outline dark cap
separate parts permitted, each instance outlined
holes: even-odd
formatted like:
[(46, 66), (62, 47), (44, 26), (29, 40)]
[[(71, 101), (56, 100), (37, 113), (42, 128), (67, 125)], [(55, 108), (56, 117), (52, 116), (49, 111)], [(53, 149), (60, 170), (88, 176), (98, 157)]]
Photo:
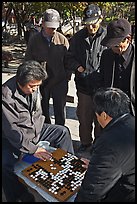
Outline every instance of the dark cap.
[(83, 24), (93, 24), (97, 23), (99, 19), (101, 16), (101, 10), (97, 5), (91, 4), (87, 6), (84, 11)]
[(101, 45), (109, 47), (119, 45), (130, 33), (131, 35), (131, 26), (129, 22), (125, 19), (124, 18), (120, 18), (120, 19), (112, 21), (108, 24), (107, 29), (107, 33), (103, 40), (101, 41)]
[(54, 9), (47, 9), (44, 14), (44, 20), (46, 27), (53, 28), (58, 28), (60, 24), (60, 16), (58, 11)]

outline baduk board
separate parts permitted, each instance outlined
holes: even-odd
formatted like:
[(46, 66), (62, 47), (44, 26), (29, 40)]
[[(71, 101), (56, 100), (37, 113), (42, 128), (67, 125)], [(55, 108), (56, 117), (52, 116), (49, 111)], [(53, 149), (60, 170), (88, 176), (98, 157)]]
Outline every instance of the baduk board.
[(40, 160), (34, 163), (30, 166), (26, 168), (22, 171), (23, 175), (25, 176), (37, 185), (61, 202), (68, 200), (68, 199), (78, 191), (80, 187), (86, 171), (86, 169), (82, 167), (83, 162), (77, 157), (74, 155), (63, 150), (59, 148), (52, 153), (52, 157), (50, 160), (44, 161)]

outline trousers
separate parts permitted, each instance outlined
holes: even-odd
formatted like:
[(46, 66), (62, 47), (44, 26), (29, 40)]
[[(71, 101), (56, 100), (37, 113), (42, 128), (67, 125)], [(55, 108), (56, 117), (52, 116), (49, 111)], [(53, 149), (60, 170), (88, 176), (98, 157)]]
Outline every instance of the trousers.
[(68, 91), (68, 82), (69, 81), (65, 80), (61, 82), (60, 82), (54, 86), (49, 88), (47, 87), (49, 86), (41, 87), (42, 101), (42, 106), (43, 114), (45, 117), (45, 122), (50, 124), (51, 123), (50, 116), (50, 106), (49, 101), (51, 97), (53, 100), (53, 107), (55, 119), (55, 124), (59, 125), (63, 125), (65, 124), (66, 112), (66, 99)]
[[(92, 96), (84, 94), (78, 91), (77, 90), (78, 102), (76, 113), (79, 121), (79, 134), (80, 140), (83, 145), (87, 145), (93, 142), (93, 141), (97, 136), (100, 132), (101, 128), (98, 122), (94, 111), (93, 106)], [(94, 125), (94, 130), (93, 127), (93, 123)]]
[[(22, 184), (18, 179), (17, 175), (14, 172), (14, 167), (21, 153), (20, 151), (10, 144), (8, 140), (4, 138), (3, 140), (2, 138), (2, 184), (3, 190), (5, 194), (7, 202), (16, 202), (16, 200), (20, 198), (21, 195), (25, 194), (26, 191), (27, 193), (27, 187)], [(69, 129), (67, 127), (63, 126), (48, 124), (44, 124), (41, 133), (40, 140), (37, 142), (46, 140), (50, 142), (50, 145), (57, 148), (61, 148), (69, 152), (74, 154), (74, 151), (71, 137)]]

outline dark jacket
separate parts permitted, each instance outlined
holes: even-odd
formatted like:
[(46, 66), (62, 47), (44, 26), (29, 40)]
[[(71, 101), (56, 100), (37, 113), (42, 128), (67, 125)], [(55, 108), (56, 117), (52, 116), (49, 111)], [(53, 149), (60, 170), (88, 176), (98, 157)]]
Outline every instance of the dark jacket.
[(11, 144), (19, 150), (26, 153), (34, 153), (38, 147), (34, 144), (38, 142), (45, 118), (42, 114), (40, 102), (40, 97), (39, 92), (35, 92), (31, 95), (34, 97), (37, 93), (36, 109), (31, 111), (29, 110), (29, 106), (25, 96), (24, 94), (23, 96), (17, 88), (16, 80), (16, 76), (10, 79), (2, 85), (2, 137), (8, 139)]
[[(131, 44), (132, 57), (131, 58), (129, 63), (131, 63), (130, 66), (129, 66), (121, 72), (123, 74), (119, 75), (117, 73), (116, 77), (115, 75), (117, 71), (115, 67), (116, 61), (116, 54), (111, 50), (113, 49), (108, 49), (104, 50), (101, 57), (100, 66), (100, 74), (102, 83), (100, 84), (104, 87), (110, 87), (110, 86), (114, 87), (119, 88), (122, 90), (131, 98), (133, 111), (132, 111), (135, 116), (135, 48), (133, 44)], [(119, 78), (119, 85), (117, 84), (116, 79), (117, 78)], [(128, 56), (127, 57), (128, 59)]]
[[(92, 82), (91, 78), (90, 77), (94, 71), (96, 71), (98, 69), (102, 52), (106, 47), (100, 45), (101, 40), (103, 39), (106, 34), (106, 30), (102, 27), (100, 27), (97, 32), (95, 36), (96, 37), (93, 37), (89, 36), (89, 34), (87, 28), (84, 28), (78, 32), (71, 38), (68, 56), (69, 60), (69, 64), (68, 68), (74, 71), (75, 71), (75, 81), (77, 90), (85, 94), (86, 94), (90, 95), (92, 91), (93, 86), (96, 86), (96, 83)], [(84, 69), (85, 67), (85, 72), (83, 73), (78, 72), (77, 69), (79, 66), (83, 66)]]
[(49, 88), (52, 87), (53, 87), (58, 83), (68, 79), (69, 77), (70, 72), (66, 69), (65, 61), (68, 47), (69, 47), (69, 43), (66, 37), (60, 33), (56, 31), (50, 43), (49, 44), (48, 40), (43, 36), (42, 31), (31, 37), (31, 38), (28, 44), (28, 46), (25, 55), (25, 60), (35, 60), (39, 62), (44, 66), (47, 71), (48, 75), (48, 77), (45, 81), (45, 86), (46, 84)]
[(129, 114), (125, 114), (120, 117), (111, 121), (103, 130), (100, 136), (96, 140), (93, 146), (93, 151), (91, 157), (89, 166), (82, 184), (77, 196), (74, 202), (126, 202), (135, 201), (135, 118)]

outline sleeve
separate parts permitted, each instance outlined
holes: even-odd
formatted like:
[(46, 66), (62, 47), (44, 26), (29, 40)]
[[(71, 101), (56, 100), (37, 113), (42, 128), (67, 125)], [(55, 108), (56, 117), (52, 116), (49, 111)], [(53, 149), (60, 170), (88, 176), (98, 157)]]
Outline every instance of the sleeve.
[(79, 66), (81, 66), (81, 64), (76, 60), (75, 55), (77, 54), (76, 47), (77, 49), (76, 42), (76, 41), (74, 37), (71, 38), (71, 39), (69, 48), (67, 54), (66, 58), (67, 64), (67, 69), (72, 71), (76, 71)]
[[(32, 154), (36, 151), (37, 147), (32, 141), (32, 140), (35, 136), (35, 133), (32, 126), (27, 129), (25, 123), (26, 123), (25, 118), (25, 116), (22, 122), (22, 125), (18, 125), (20, 119), (19, 114), (16, 109), (15, 104), (12, 103), (5, 100), (2, 101), (2, 131), (3, 137), (4, 137), (15, 147), (19, 150), (25, 153), (29, 153)], [(30, 137), (29, 137), (31, 134), (31, 140)]]
[(104, 71), (106, 66), (105, 63), (106, 59), (105, 61), (106, 55), (106, 51), (105, 49), (102, 53), (101, 57), (100, 62), (99, 68), (100, 72), (101, 86), (102, 87), (106, 86), (105, 85), (104, 74), (105, 76)]
[(70, 45), (68, 40), (65, 36), (65, 44), (64, 42), (65, 46), (65, 49), (64, 47), (65, 51), (64, 54), (65, 52), (64, 57), (64, 65), (67, 77), (68, 82), (70, 80), (71, 80), (72, 73), (73, 71), (69, 69), (68, 68), (68, 57), (67, 59), (68, 55), (68, 50)]
[(111, 148), (109, 144), (107, 145), (102, 142), (102, 143), (96, 145), (93, 150), (88, 169), (86, 173), (80, 189), (75, 199), (75, 202), (100, 202), (105, 196), (110, 189), (114, 186), (121, 176), (122, 174), (118, 164), (116, 154), (113, 149), (115, 148)]
[(35, 60), (33, 57), (32, 53), (34, 52), (32, 52), (33, 48), (33, 40), (32, 42), (33, 37), (29, 40), (25, 54), (24, 60), (26, 61), (31, 60)]
[(65, 36), (64, 40), (64, 44), (67, 50), (69, 49), (69, 42), (67, 38)]
[(131, 95), (131, 106), (134, 117), (135, 115), (135, 63), (133, 59), (133, 63), (131, 73), (130, 85)]

